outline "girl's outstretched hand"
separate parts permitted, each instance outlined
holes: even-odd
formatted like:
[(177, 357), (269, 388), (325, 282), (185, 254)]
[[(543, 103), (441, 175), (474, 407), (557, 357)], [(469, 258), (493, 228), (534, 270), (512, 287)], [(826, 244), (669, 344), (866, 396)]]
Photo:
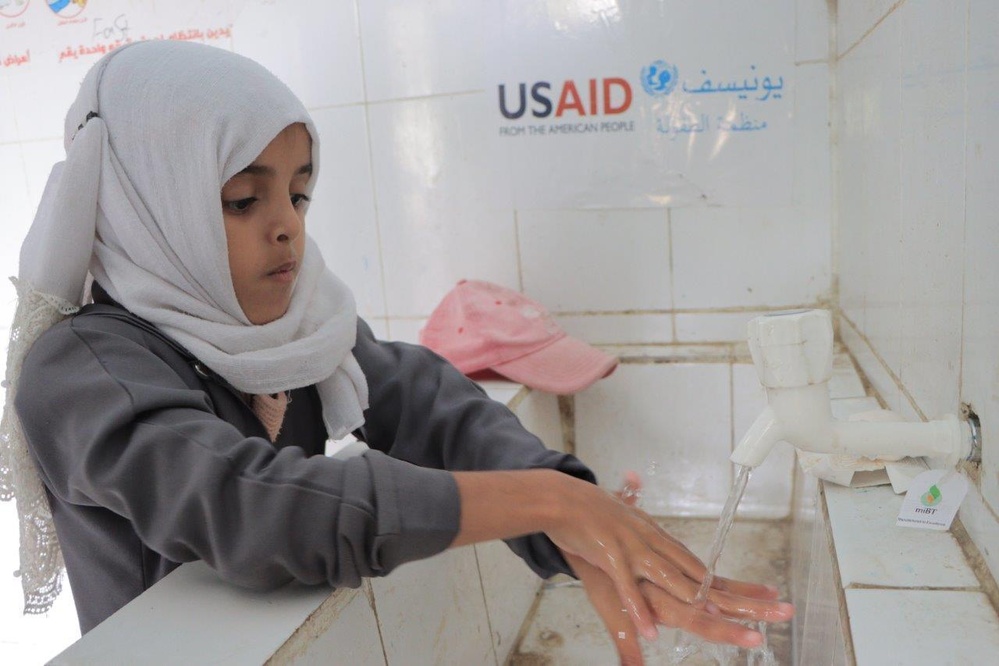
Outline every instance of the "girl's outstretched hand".
[(725, 618), (784, 621), (793, 615), (793, 605), (778, 602), (775, 588), (715, 577), (704, 610), (692, 605), (706, 570), (701, 561), (634, 504), (638, 477), (632, 478), (632, 488), (615, 496), (587, 482), (551, 469), (507, 471), (453, 472), (461, 503), (460, 527), (450, 547), (543, 532), (559, 547), (582, 582), (613, 637), (622, 658), (641, 662), (636, 633), (652, 640), (657, 636), (656, 623), (682, 628), (712, 640), (751, 648), (762, 641), (761, 635)]
[[(624, 525), (634, 530), (633, 534), (616, 533), (588, 551), (578, 545), (584, 538), (577, 537), (561, 541), (550, 533), (550, 537), (562, 548), (568, 562), (585, 587), (588, 596), (604, 623), (616, 648), (622, 664), (643, 664), (636, 626), (646, 638), (654, 638), (654, 623), (679, 628), (711, 641), (728, 643), (743, 647), (756, 647), (763, 641), (760, 634), (726, 618), (778, 621), (790, 620), (794, 609), (790, 604), (778, 602), (776, 588), (720, 578), (714, 580), (707, 605), (701, 610), (692, 604), (705, 571), (704, 565), (685, 547), (666, 533), (649, 517), (634, 506), (640, 486), (638, 476), (632, 473), (627, 477), (624, 487), (615, 497), (602, 492), (605, 499), (618, 505), (614, 511), (601, 502), (600, 511), (624, 517)], [(653, 627), (652, 632), (643, 623), (646, 616)], [(600, 520), (592, 506), (589, 515)], [(606, 546), (616, 539), (617, 548)]]

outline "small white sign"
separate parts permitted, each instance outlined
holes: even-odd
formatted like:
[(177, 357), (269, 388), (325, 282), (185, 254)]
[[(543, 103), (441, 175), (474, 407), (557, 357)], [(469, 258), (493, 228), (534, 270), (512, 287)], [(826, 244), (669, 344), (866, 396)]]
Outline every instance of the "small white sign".
[(968, 480), (954, 470), (938, 470), (925, 471), (912, 480), (896, 522), (897, 526), (944, 531), (948, 530), (968, 490)]

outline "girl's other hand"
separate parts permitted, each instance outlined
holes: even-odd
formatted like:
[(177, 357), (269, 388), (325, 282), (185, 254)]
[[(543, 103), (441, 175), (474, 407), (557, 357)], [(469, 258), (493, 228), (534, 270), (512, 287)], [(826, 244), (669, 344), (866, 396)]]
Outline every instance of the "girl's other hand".
[[(655, 638), (655, 628), (650, 632), (646, 621), (685, 630), (714, 642), (722, 642), (748, 648), (757, 646), (763, 641), (760, 634), (726, 619), (727, 617), (769, 621), (786, 621), (793, 615), (793, 605), (778, 602), (775, 588), (716, 577), (705, 608), (699, 609), (691, 605), (706, 569), (702, 563), (685, 547), (666, 533), (648, 516), (635, 507), (642, 485), (637, 473), (628, 472), (621, 490), (613, 496), (598, 490), (606, 500), (624, 509), (624, 523), (629, 528), (603, 540), (597, 539), (598, 547), (589, 549), (589, 556), (563, 548), (567, 561), (583, 584), (590, 599), (608, 631), (623, 664), (643, 664), (638, 638), (639, 630), (647, 638)], [(602, 504), (600, 510), (587, 512), (599, 523), (602, 519), (601, 512), (616, 513)], [(558, 546), (579, 543), (567, 540), (563, 542), (549, 533)], [(626, 571), (631, 571), (633, 580), (623, 580)]]

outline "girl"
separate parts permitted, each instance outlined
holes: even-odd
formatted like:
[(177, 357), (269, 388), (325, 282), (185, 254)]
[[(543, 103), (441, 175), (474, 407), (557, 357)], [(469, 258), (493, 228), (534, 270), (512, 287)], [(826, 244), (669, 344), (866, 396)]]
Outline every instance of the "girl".
[[(575, 458), (546, 450), (513, 416), (440, 358), (420, 346), (378, 342), (357, 315), (350, 290), (325, 267), (319, 250), (305, 232), (305, 216), (319, 166), (319, 138), (307, 111), (289, 90), (261, 66), (226, 51), (190, 43), (148, 42), (122, 47), (100, 60), (86, 77), (66, 120), (66, 161), (54, 168), (33, 225), (22, 247), (3, 427), (3, 494), (16, 493), (22, 521), (22, 572), (27, 611), (44, 611), (58, 593), (62, 557), (74, 590), (82, 631), (86, 632), (182, 563), (202, 558), (229, 582), (265, 589), (293, 580), (346, 587), (451, 547), (502, 537), (541, 577), (564, 571), (580, 576), (625, 660), (641, 660), (635, 628), (653, 638), (657, 622), (689, 629), (712, 640), (755, 646), (762, 637), (724, 617), (785, 621), (794, 609), (776, 601), (773, 588), (717, 579), (706, 610), (690, 606), (705, 567), (643, 513), (595, 487), (593, 474)], [(325, 440), (353, 433), (371, 449), (343, 460), (322, 456)]]

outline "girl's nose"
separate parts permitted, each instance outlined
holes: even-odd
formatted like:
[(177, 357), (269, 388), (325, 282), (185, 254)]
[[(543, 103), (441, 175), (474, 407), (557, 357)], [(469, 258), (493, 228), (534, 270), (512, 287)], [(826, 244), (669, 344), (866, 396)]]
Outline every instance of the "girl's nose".
[(280, 243), (288, 243), (296, 240), (303, 230), (303, 223), (300, 217), (299, 212), (291, 202), (284, 206), (276, 217), (273, 233), (275, 240)]

